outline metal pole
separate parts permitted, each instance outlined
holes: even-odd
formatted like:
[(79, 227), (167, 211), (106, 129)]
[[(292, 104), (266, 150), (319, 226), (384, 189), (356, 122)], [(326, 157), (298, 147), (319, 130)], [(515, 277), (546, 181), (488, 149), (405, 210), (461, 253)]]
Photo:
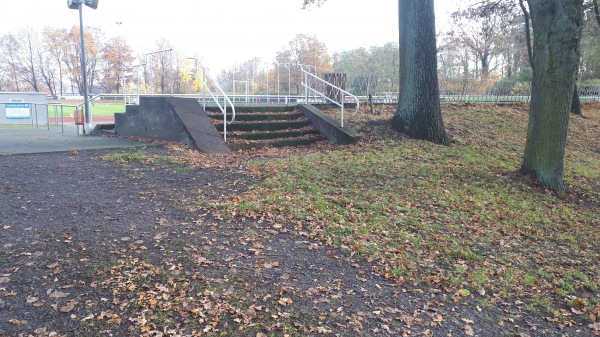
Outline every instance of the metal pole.
[(149, 68), (149, 84), (150, 94), (153, 95), (153, 68), (152, 64), (153, 62), (152, 55), (150, 55), (149, 61), (150, 59)]
[(126, 109), (127, 104), (126, 97), (126, 79), (124, 76), (122, 80), (123, 84), (122, 83), (123, 87), (123, 94), (124, 106), (125, 111)]
[(280, 89), (280, 79), (279, 64), (277, 64), (277, 103), (279, 103)]
[(308, 88), (307, 90), (308, 82), (308, 73), (305, 73), (305, 85), (304, 89), (305, 95), (305, 102), (303, 103), (307, 104), (309, 103), (308, 100)]
[[(203, 65), (202, 69), (203, 73), (202, 90), (203, 108), (205, 111), (206, 109), (206, 104), (205, 91), (206, 75), (206, 71)], [(226, 106), (226, 101), (225, 104)]]
[(173, 73), (173, 63), (172, 50), (173, 49), (169, 50), (170, 64), (170, 75), (171, 91), (171, 95), (173, 95), (174, 91)]
[(81, 45), (81, 64), (83, 84), (84, 94), (85, 118), (84, 135), (87, 131), (91, 131), (91, 125), (92, 121), (91, 116), (91, 112), (89, 108), (88, 93), (87, 79), (86, 70), (85, 53), (84, 34), (83, 27), (82, 10), (83, 4), (82, 0), (79, 4), (80, 33)]

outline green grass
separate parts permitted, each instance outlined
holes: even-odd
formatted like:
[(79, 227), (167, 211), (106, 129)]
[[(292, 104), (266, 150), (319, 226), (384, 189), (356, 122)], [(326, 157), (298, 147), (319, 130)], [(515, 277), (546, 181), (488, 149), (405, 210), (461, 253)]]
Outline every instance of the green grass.
[(369, 116), (349, 121), (348, 125), (366, 135), (362, 144), (252, 164), (254, 172), (269, 172), (261, 184), (243, 196), (214, 202), (211, 206), (222, 212), (250, 216), (263, 213), (275, 221), (301, 226), (308, 235), (348, 248), (371, 261), (377, 260), (376, 268), (383, 275), (400, 280), (410, 280), (418, 284), (435, 278), (446, 286), (485, 290), (490, 301), (493, 293), (505, 298), (531, 299), (531, 309), (548, 312), (565, 305), (568, 295), (594, 299), (600, 296), (599, 246), (600, 156), (593, 146), (600, 141), (597, 125), (600, 119), (600, 108), (584, 112), (589, 119), (575, 117), (571, 124), (565, 178), (570, 189), (564, 201), (517, 176), (526, 133), (527, 111), (522, 107), (515, 108), (490, 106), (485, 109), (451, 106), (444, 116), (449, 133), (458, 141), (448, 147), (404, 138), (388, 128), (389, 115)]
[(95, 116), (113, 116), (115, 112), (116, 113), (121, 112), (125, 112), (125, 108), (123, 104), (103, 104), (97, 103), (99, 104), (95, 104), (91, 107), (92, 113)]

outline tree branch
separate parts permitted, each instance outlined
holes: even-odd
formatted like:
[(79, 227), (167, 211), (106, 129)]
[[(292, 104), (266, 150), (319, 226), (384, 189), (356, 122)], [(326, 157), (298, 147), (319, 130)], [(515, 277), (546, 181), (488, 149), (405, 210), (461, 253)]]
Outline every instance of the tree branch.
[[(525, 31), (527, 46), (529, 62), (530, 62), (530, 65), (533, 69), (533, 55), (531, 39), (530, 22), (530, 14), (526, 7), (525, 8), (524, 0), (519, 0), (519, 4), (523, 13), (525, 21)], [(593, 0), (596, 1), (598, 0)]]

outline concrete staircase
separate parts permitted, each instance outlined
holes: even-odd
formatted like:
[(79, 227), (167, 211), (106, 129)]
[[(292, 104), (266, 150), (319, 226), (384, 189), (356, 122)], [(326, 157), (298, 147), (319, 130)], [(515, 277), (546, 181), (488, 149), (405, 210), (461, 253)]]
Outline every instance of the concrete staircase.
[[(250, 107), (245, 109), (241, 108), (236, 109), (235, 123), (227, 125), (227, 144), (233, 151), (240, 150), (245, 150), (269, 147), (300, 146), (309, 145), (325, 139), (304, 114), (294, 107)], [(207, 115), (212, 118), (214, 126), (219, 132), (223, 133), (223, 114), (219, 111), (207, 108)], [(231, 120), (231, 114), (227, 114), (227, 121)]]
[[(191, 146), (202, 152), (212, 154), (269, 147), (298, 146), (305, 146), (324, 140), (340, 145), (353, 144), (360, 140), (360, 135), (347, 128), (342, 128), (339, 123), (313, 105), (282, 106), (256, 106), (236, 108), (236, 116), (233, 124), (227, 124), (227, 143), (223, 138), (223, 114), (215, 107), (207, 107), (206, 111), (192, 98), (142, 96), (139, 106), (127, 106), (125, 113), (115, 113), (115, 124), (101, 124), (96, 126), (95, 132), (121, 136), (130, 136), (178, 142)], [(227, 116), (227, 121), (231, 121), (231, 112)]]

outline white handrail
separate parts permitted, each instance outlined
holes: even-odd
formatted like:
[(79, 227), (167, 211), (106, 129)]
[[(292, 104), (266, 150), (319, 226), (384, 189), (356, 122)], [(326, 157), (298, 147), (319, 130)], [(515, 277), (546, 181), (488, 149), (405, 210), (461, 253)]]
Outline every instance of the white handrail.
[[(202, 83), (203, 97), (204, 95), (204, 89), (206, 88), (212, 98), (219, 108), (223, 114), (223, 132), (224, 140), (227, 141), (227, 103), (229, 103), (231, 107), (232, 111), (232, 116), (231, 120), (229, 124), (233, 123), (235, 119), (235, 108), (233, 104), (229, 98), (224, 91), (217, 82), (213, 78), (212, 82), (218, 90), (222, 94), (224, 98), (224, 102), (223, 107), (220, 103), (219, 100), (213, 93), (208, 86), (205, 81), (203, 77), (209, 75), (207, 76), (212, 79), (206, 68), (201, 64), (204, 76), (201, 77), (194, 73), (190, 72), (190, 76), (191, 75), (199, 79)], [(203, 99), (203, 109), (206, 109), (206, 101), (207, 100)]]
[[(326, 81), (307, 71), (302, 68), (301, 69), (305, 76), (305, 83), (301, 83), (304, 88), (318, 95), (335, 104), (341, 108), (340, 123), (341, 127), (344, 127), (344, 113), (345, 95), (349, 96), (355, 100), (356, 104), (356, 109), (353, 115), (354, 116), (358, 113), (360, 104), (358, 97), (331, 83)], [(324, 84), (333, 88), (339, 91), (341, 95), (341, 103), (339, 103), (333, 99), (306, 84), (308, 82), (309, 76)], [(308, 102), (308, 91), (305, 95)]]

